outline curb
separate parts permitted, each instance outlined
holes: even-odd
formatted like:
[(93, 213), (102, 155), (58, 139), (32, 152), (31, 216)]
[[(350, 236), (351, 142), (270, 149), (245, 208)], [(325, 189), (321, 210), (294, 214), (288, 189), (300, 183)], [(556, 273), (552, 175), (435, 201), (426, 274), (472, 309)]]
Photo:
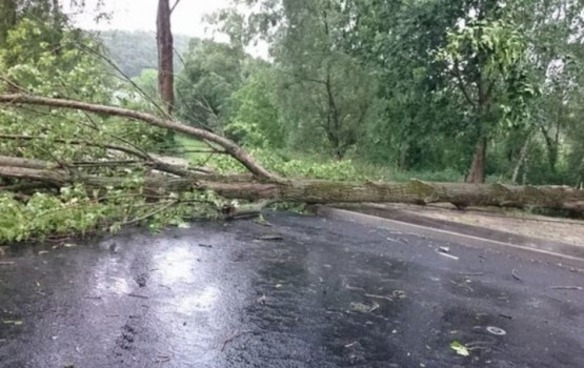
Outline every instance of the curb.
[(433, 228), (429, 227), (367, 214), (359, 212), (323, 206), (319, 206), (315, 209), (317, 214), (329, 218), (354, 222), (370, 226), (374, 226), (388, 229), (425, 236), (438, 240), (445, 241), (475, 248), (483, 249), (488, 248), (506, 253), (524, 257), (533, 258), (536, 254), (538, 259), (557, 264), (561, 266), (568, 266), (584, 272), (584, 257), (565, 254), (546, 249), (542, 249), (534, 246), (520, 245), (452, 231)]

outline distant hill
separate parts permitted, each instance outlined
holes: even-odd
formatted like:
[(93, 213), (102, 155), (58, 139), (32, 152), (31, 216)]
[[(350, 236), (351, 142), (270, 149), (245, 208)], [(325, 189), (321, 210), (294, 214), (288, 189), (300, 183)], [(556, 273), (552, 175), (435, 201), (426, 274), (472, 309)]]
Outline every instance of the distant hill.
[[(131, 31), (113, 30), (111, 31), (100, 31), (97, 35), (102, 40), (109, 51), (111, 57), (116, 64), (124, 73), (130, 77), (137, 77), (143, 69), (157, 69), (157, 63), (156, 33), (151, 31)], [(174, 49), (181, 54), (185, 53), (188, 49), (188, 44), (191, 37), (182, 35), (174, 35)], [(175, 71), (181, 69), (180, 59), (174, 56)]]

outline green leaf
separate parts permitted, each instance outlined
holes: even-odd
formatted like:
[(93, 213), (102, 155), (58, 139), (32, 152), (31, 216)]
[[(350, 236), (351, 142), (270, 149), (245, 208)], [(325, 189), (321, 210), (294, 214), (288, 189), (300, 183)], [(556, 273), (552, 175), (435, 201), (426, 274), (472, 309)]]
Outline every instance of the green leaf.
[(463, 345), (460, 343), (456, 341), (454, 341), (450, 343), (450, 348), (455, 351), (458, 355), (465, 356), (465, 357), (470, 355), (468, 348), (467, 348)]

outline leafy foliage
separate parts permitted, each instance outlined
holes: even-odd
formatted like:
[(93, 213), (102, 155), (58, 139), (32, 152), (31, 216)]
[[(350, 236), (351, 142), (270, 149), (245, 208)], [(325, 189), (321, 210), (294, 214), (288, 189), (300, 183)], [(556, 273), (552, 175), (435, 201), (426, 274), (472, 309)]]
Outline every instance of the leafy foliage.
[(231, 95), (241, 84), (242, 76), (243, 50), (230, 45), (207, 41), (198, 42), (197, 40), (192, 40), (188, 52), (185, 57), (185, 66), (182, 72), (177, 76), (177, 96), (178, 114), (183, 120), (202, 127), (219, 132), (223, 131), (230, 113)]
[[(389, 1), (367, 0), (233, 0), (233, 6), (209, 18), (209, 25), (227, 34), (229, 43), (193, 39), (175, 35), (175, 49), (184, 57), (176, 59), (176, 116), (181, 120), (226, 136), (245, 146), (263, 166), (286, 177), (340, 180), (424, 180), (455, 181), (479, 169), (486, 181), (578, 185), (584, 181), (584, 62), (582, 0), (463, 0)], [(116, 230), (124, 224), (148, 224), (156, 229), (166, 225), (177, 225), (193, 216), (214, 216), (222, 200), (207, 192), (166, 193), (155, 199), (145, 199), (144, 177), (153, 173), (147, 165), (135, 163), (135, 155), (111, 149), (112, 145), (140, 153), (188, 150), (191, 143), (177, 138), (179, 147), (164, 147), (166, 131), (123, 119), (38, 107), (25, 109), (8, 106), (0, 111), (0, 156), (49, 162), (49, 169), (65, 168), (79, 175), (123, 178), (124, 186), (97, 191), (77, 185), (28, 191), (21, 197), (5, 193), (0, 195), (0, 241), (18, 241), (57, 234), (82, 233), (100, 229)], [(28, 92), (43, 96), (62, 96), (96, 103), (113, 104), (158, 113), (156, 41), (154, 33), (113, 31), (90, 34), (72, 28), (55, 3), (49, 0), (16, 2), (0, 0), (0, 73), (4, 92)], [(195, 153), (186, 156), (193, 165), (211, 167), (220, 173), (237, 173), (246, 171), (238, 162), (221, 153)], [(258, 60), (245, 53), (246, 48), (258, 41), (269, 42), (270, 60)], [(108, 53), (132, 82), (123, 81), (103, 56)], [(0, 179), (0, 187), (11, 187), (23, 184), (17, 179)], [(195, 150), (209, 150), (199, 143)]]
[[(49, 162), (52, 168), (66, 168), (79, 176), (86, 175), (106, 178), (115, 176), (124, 179), (124, 186), (98, 190), (77, 185), (63, 188), (41, 187), (19, 197), (4, 191), (0, 196), (0, 242), (14, 242), (102, 230), (117, 231), (121, 226), (146, 224), (155, 230), (166, 225), (177, 225), (190, 218), (201, 216), (214, 216), (222, 201), (211, 193), (201, 192), (167, 193), (154, 201), (143, 195), (143, 179), (149, 168), (132, 164), (131, 157), (110, 148), (112, 145), (140, 151), (157, 151), (165, 133), (161, 129), (117, 118), (90, 115), (72, 110), (64, 111), (41, 107), (30, 109), (8, 107), (0, 110), (0, 156)], [(63, 96), (96, 103), (109, 104), (120, 103), (119, 94), (131, 91), (129, 86), (114, 78), (112, 71), (98, 55), (103, 51), (99, 41), (80, 31), (61, 28), (50, 21), (42, 22), (24, 16), (8, 31), (4, 46), (0, 51), (0, 74), (7, 83), (4, 88), (24, 88), (28, 92), (47, 97)], [(0, 186), (12, 187), (22, 185), (19, 180), (1, 178)], [(141, 105), (138, 101), (120, 101), (126, 104)], [(112, 161), (114, 165), (100, 165), (103, 160)], [(153, 106), (143, 105), (146, 110)]]

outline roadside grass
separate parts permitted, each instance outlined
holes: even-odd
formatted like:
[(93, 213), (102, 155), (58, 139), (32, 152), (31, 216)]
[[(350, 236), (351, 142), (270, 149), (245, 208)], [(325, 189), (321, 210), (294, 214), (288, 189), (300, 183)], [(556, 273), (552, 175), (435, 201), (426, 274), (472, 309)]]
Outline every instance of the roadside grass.
[[(447, 170), (434, 172), (430, 171), (401, 171), (390, 167), (375, 165), (357, 160), (346, 159), (339, 161), (331, 159), (327, 159), (317, 155), (304, 154), (275, 150), (269, 150), (252, 148), (247, 151), (261, 164), (268, 169), (286, 177), (313, 179), (344, 180), (361, 181), (365, 180), (380, 181), (405, 182), (414, 179), (425, 181), (444, 182), (459, 182), (463, 176), (453, 170)], [(175, 139), (179, 146), (180, 155), (194, 166), (205, 166), (214, 169), (220, 173), (241, 173), (246, 171), (244, 167), (232, 158), (224, 154), (200, 152), (202, 150), (209, 150), (209, 146), (202, 142), (178, 134)]]

